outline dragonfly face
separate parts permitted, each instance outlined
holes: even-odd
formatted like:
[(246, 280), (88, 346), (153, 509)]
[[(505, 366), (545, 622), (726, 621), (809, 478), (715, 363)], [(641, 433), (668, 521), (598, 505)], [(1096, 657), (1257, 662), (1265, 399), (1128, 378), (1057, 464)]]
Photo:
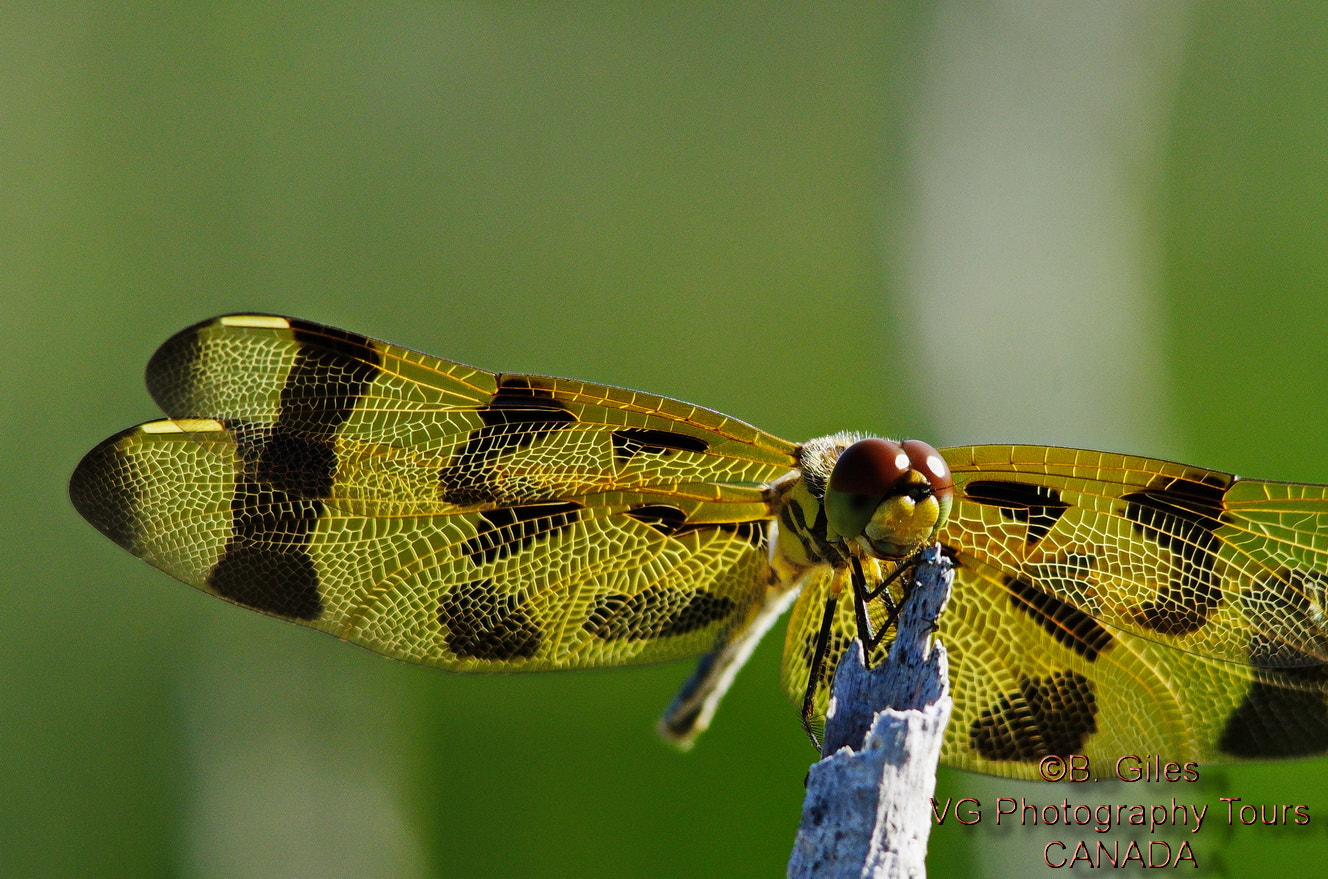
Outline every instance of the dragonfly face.
[(836, 461), (826, 489), (825, 502), (829, 536), (859, 542), (865, 551), (881, 559), (900, 559), (913, 553), (921, 546), (933, 540), (949, 513), (953, 496), (953, 481), (948, 465), (932, 446), (920, 440), (895, 441), (872, 437), (857, 441), (844, 450)]
[[(1030, 778), (1045, 755), (1085, 754), (1102, 765), (1130, 753), (1183, 762), (1296, 756), (1328, 752), (1328, 625), (1322, 607), (1328, 575), (1328, 486), (1260, 481), (1144, 457), (1038, 446), (969, 446), (947, 449), (840, 433), (796, 445), (705, 408), (640, 392), (545, 376), (492, 373), (295, 318), (240, 313), (203, 321), (168, 340), (148, 363), (148, 388), (168, 417), (122, 431), (89, 451), (71, 478), (70, 497), (84, 517), (122, 547), (191, 586), (245, 607), (323, 631), (397, 659), (465, 672), (568, 669), (706, 656), (662, 724), (668, 736), (686, 742), (701, 730), (756, 641), (792, 603), (781, 676), (786, 691), (816, 718), (826, 711), (826, 687), (808, 685), (823, 630), (823, 660), (832, 667), (860, 629), (852, 602), (835, 600), (854, 576), (871, 595), (923, 544), (937, 540), (956, 565), (955, 592), (937, 633), (949, 650), (955, 707), (942, 759), (960, 768)], [(889, 614), (883, 598), (866, 609), (867, 625), (880, 627)]]

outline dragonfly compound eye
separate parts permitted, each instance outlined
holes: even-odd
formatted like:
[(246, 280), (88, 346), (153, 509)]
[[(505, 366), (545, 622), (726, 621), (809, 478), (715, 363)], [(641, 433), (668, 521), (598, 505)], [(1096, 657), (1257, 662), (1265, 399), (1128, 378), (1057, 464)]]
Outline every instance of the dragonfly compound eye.
[(831, 474), (825, 497), (826, 514), (832, 535), (848, 540), (862, 539), (871, 554), (881, 558), (901, 558), (933, 538), (944, 522), (952, 505), (953, 479), (946, 461), (930, 444), (917, 440), (907, 440), (901, 443), (877, 438), (870, 438), (854, 443), (841, 454)]
[(903, 441), (901, 445), (909, 460), (911, 469), (924, 476), (933, 492), (937, 495), (944, 494), (947, 499), (952, 497), (954, 485), (949, 465), (935, 448), (924, 441), (914, 439)]
[(906, 451), (899, 443), (879, 438), (867, 438), (854, 443), (841, 453), (833, 469), (826, 492), (825, 505), (830, 528), (839, 536), (850, 539), (861, 534), (883, 500), (903, 487), (905, 477), (913, 466)]

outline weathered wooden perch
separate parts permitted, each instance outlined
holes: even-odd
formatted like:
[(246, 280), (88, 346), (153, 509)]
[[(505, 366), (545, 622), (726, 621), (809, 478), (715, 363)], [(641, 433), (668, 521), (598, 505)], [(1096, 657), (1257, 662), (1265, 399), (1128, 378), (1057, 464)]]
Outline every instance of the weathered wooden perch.
[(954, 571), (937, 546), (923, 552), (912, 594), (901, 610), (897, 635), (886, 661), (871, 671), (865, 668), (861, 642), (855, 640), (836, 670), (823, 743), (823, 759), (810, 768), (800, 825), (788, 869), (789, 879), (854, 879), (925, 876), (926, 843), (931, 825), (930, 799), (935, 790), (935, 771), (952, 705), (948, 692), (948, 662), (942, 645), (930, 643), (936, 620), (948, 600)]

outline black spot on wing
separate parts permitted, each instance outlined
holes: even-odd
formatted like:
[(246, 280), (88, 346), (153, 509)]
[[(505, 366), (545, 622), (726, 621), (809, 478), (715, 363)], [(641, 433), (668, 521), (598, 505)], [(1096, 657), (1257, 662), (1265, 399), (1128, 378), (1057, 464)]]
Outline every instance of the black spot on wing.
[(322, 613), (322, 605), (317, 574), (310, 556), (297, 545), (283, 546), (267, 540), (250, 544), (233, 541), (209, 574), (208, 583), (217, 594), (250, 608), (291, 619), (314, 620)]
[(561, 429), (555, 426), (574, 423), (577, 419), (565, 404), (555, 399), (551, 390), (528, 376), (514, 375), (499, 375), (498, 386), (491, 400), (477, 411), (484, 423), (491, 426), (512, 424), (550, 425), (549, 429)]
[(347, 362), (360, 361), (367, 367), (377, 368), (381, 366), (381, 356), (369, 338), (359, 334), (297, 318), (287, 318), (294, 340), (300, 343), (303, 353), (309, 353), (319, 349), (334, 359)]
[(238, 472), (231, 505), (232, 533), (221, 557), (207, 576), (208, 585), (221, 596), (264, 612), (302, 620), (315, 620), (323, 609), (316, 566), (309, 552), (309, 540), (331, 494), (337, 466), (334, 442), (336, 434), (379, 373), (381, 356), (366, 337), (301, 321), (291, 321), (291, 330), (300, 347), (280, 393), (277, 419), (265, 426), (234, 419), (226, 424), (236, 441)]
[(1005, 517), (1028, 525), (1026, 543), (1034, 545), (1043, 539), (1069, 507), (1056, 489), (1047, 486), (1023, 482), (996, 480), (976, 480), (966, 484), (963, 489), (966, 498), (980, 504), (997, 507)]
[(1328, 750), (1328, 705), (1325, 701), (1325, 692), (1328, 688), (1328, 674), (1320, 667), (1265, 671), (1250, 687), (1241, 703), (1228, 718), (1218, 743), (1220, 750), (1234, 757), (1247, 758), (1280, 758), (1306, 756)]
[(1086, 739), (1096, 731), (1096, 703), (1091, 681), (1072, 671), (1062, 671), (1046, 677), (1020, 679), (1017, 692), (1008, 694), (974, 721), (969, 730), (969, 743), (973, 750), (985, 759), (1033, 763), (1051, 755), (1066, 756), (1083, 752)]
[(1219, 749), (1232, 756), (1246, 758), (1279, 758), (1305, 756), (1328, 750), (1328, 703), (1324, 700), (1328, 685), (1328, 669), (1320, 659), (1307, 655), (1293, 656), (1291, 648), (1265, 635), (1257, 634), (1251, 638), (1250, 653), (1255, 666), (1272, 661), (1285, 667), (1261, 667), (1242, 701), (1228, 718), (1219, 740)]
[[(1251, 664), (1257, 669), (1256, 677), (1241, 703), (1228, 718), (1219, 741), (1219, 749), (1233, 756), (1247, 758), (1276, 758), (1304, 756), (1328, 750), (1328, 667), (1323, 660), (1325, 633), (1320, 629), (1320, 608), (1328, 578), (1316, 571), (1283, 570), (1270, 574), (1242, 598), (1248, 618), (1257, 626), (1276, 626), (1279, 619), (1286, 622), (1286, 631), (1271, 636), (1260, 631), (1251, 636), (1248, 650)], [(1291, 632), (1308, 630), (1310, 637), (1317, 636), (1317, 643), (1292, 644)], [(1302, 651), (1301, 646), (1318, 651), (1317, 655)]]
[(476, 565), (508, 557), (532, 545), (537, 539), (548, 538), (573, 526), (579, 519), (584, 506), (575, 502), (562, 502), (498, 508), (481, 513), (476, 536), (463, 543), (463, 550)]
[(552, 391), (539, 385), (527, 376), (501, 375), (496, 393), (486, 404), (475, 410), (483, 425), (472, 431), (464, 442), (455, 449), (447, 464), (438, 472), (441, 495), (450, 502), (460, 505), (498, 502), (502, 500), (491, 476), (493, 460), (501, 454), (528, 446), (555, 431), (566, 429), (578, 420), (566, 405), (555, 399)]
[(239, 468), (231, 504), (232, 533), (222, 555), (207, 576), (207, 583), (219, 595), (262, 612), (303, 620), (315, 620), (323, 610), (316, 569), (308, 552), (309, 537), (324, 509), (322, 498), (330, 488), (335, 470), (335, 456), (303, 437), (290, 436), (239, 422), (226, 424), (235, 438)]
[(1221, 525), (1224, 508), (1223, 499), (1229, 480), (1221, 485), (1169, 477), (1155, 487), (1125, 495), (1125, 514), (1139, 533), (1173, 553), (1178, 559), (1165, 583), (1157, 583), (1157, 598), (1144, 603), (1136, 612), (1139, 622), (1159, 634), (1178, 636), (1192, 633), (1202, 627), (1223, 598), (1216, 566), (1221, 542), (1215, 533)]
[(677, 432), (656, 429), (636, 428), (622, 428), (612, 432), (611, 439), (614, 458), (621, 462), (626, 462), (638, 454), (665, 454), (677, 451), (706, 452), (710, 446), (706, 440)]
[(1040, 589), (1028, 581), (1014, 577), (1005, 577), (1005, 584), (1014, 607), (1029, 616), (1060, 643), (1092, 662), (1115, 642), (1112, 636), (1092, 618), (1079, 609)]
[(765, 546), (768, 530), (767, 520), (720, 523), (688, 523), (684, 510), (667, 504), (648, 504), (632, 508), (625, 515), (647, 525), (665, 536), (680, 537), (690, 534), (703, 534), (710, 531), (724, 532), (761, 549)]
[(120, 443), (127, 437), (138, 432), (138, 428), (129, 428), (101, 442), (86, 454), (76, 468), (70, 479), (69, 494), (74, 507), (87, 521), (120, 546), (132, 552), (136, 549), (138, 480), (131, 461), (120, 448)]
[(459, 657), (499, 661), (531, 658), (538, 652), (543, 638), (542, 632), (522, 602), (515, 595), (499, 593), (489, 578), (455, 585), (439, 600), (438, 621), (447, 632), (445, 639), (449, 649)]
[(313, 439), (306, 435), (291, 433), (275, 428), (263, 431), (232, 421), (232, 431), (241, 447), (241, 459), (248, 452), (253, 481), (264, 488), (302, 499), (321, 500), (330, 497), (337, 465), (332, 436), (321, 439)]
[(360, 335), (299, 320), (291, 320), (290, 324), (295, 340), (301, 343), (281, 393), (280, 412), (276, 425), (286, 432), (307, 432), (317, 437), (329, 437), (342, 425), (381, 370), (382, 357), (370, 340)]
[(585, 631), (603, 640), (639, 641), (686, 634), (726, 618), (733, 612), (735, 605), (730, 599), (715, 596), (702, 590), (686, 591), (663, 589), (650, 589), (633, 596), (617, 593), (600, 597), (583, 625)]

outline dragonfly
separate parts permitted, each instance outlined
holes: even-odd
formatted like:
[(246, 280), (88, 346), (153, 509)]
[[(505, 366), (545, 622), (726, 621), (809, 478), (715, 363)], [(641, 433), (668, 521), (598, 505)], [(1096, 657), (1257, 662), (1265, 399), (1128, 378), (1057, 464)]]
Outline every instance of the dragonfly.
[(1255, 480), (1146, 457), (1034, 445), (974, 445), (936, 450), (925, 442), (841, 433), (794, 444), (707, 408), (632, 390), (545, 376), (485, 371), (305, 320), (264, 314), (232, 314), (200, 322), (165, 341), (146, 367), (147, 388), (167, 417), (128, 428), (91, 449), (70, 478), (71, 502), (88, 521), (121, 547), (191, 586), (246, 608), (313, 628), (396, 659), (461, 672), (509, 672), (633, 665), (700, 655), (699, 665), (659, 724), (664, 737), (686, 747), (710, 724), (715, 708), (759, 640), (790, 607), (780, 678), (814, 739), (828, 708), (828, 675), (855, 637), (867, 636), (872, 663), (888, 650), (890, 617), (919, 548), (937, 543), (955, 567), (954, 593), (936, 634), (949, 650), (953, 712), (941, 755), (949, 766), (1006, 777), (1035, 778), (1046, 756), (1085, 755), (1095, 766), (1136, 754), (1183, 763), (1296, 757), (1328, 752), (1328, 486)]

